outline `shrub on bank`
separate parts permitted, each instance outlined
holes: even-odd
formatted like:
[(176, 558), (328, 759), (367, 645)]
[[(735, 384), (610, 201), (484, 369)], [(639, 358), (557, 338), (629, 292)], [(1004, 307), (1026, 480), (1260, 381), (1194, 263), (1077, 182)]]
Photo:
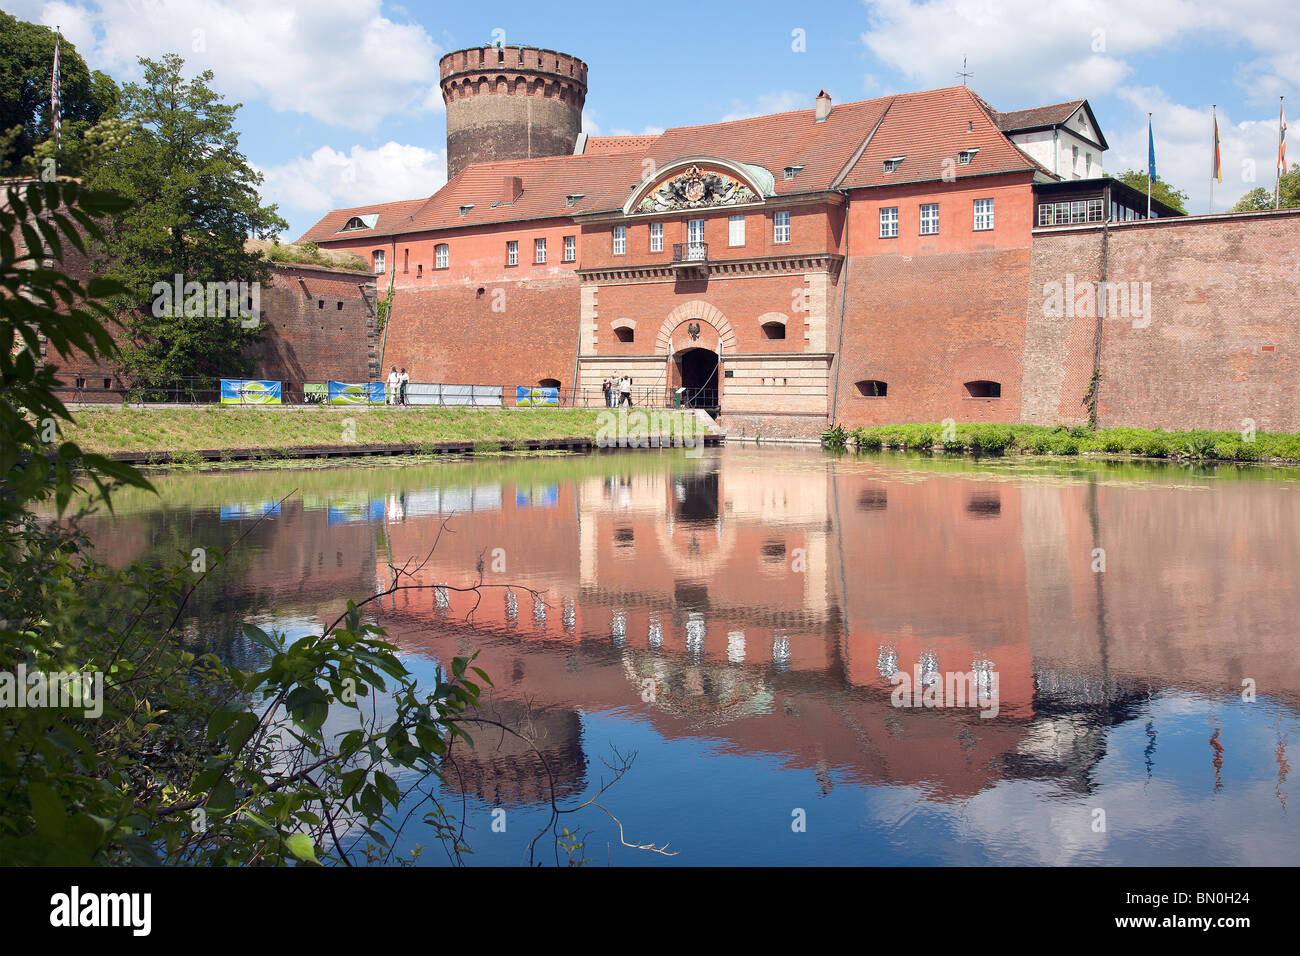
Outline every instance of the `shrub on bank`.
[(956, 426), (955, 436), (944, 440), (943, 424), (916, 423), (854, 428), (848, 435), (856, 449), (866, 451), (886, 448), (917, 451), (967, 452), (980, 455), (1013, 453), (1035, 455), (1124, 454), (1163, 459), (1246, 462), (1275, 460), (1300, 461), (1300, 434), (1257, 432), (1250, 441), (1237, 432), (1198, 430), (1181, 432), (1123, 427), (1093, 431), (1085, 426), (1050, 426), (973, 423)]

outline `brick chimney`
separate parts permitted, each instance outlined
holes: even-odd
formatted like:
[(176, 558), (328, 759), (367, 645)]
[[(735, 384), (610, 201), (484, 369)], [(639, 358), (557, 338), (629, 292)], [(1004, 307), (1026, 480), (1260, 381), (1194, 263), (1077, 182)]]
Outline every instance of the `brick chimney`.
[(502, 204), (513, 204), (523, 192), (523, 182), (521, 178), (517, 176), (505, 176), (504, 181), (503, 192), (501, 200)]
[(815, 122), (820, 123), (825, 121), (832, 111), (832, 101), (830, 96), (824, 89), (819, 92), (816, 101)]

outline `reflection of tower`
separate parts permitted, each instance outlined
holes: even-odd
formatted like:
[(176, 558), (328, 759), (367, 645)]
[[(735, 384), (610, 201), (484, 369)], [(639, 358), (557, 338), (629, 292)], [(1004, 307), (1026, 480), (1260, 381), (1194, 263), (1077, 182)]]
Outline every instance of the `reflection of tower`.
[(563, 53), (531, 47), (509, 46), (462, 49), (445, 55), (440, 62), (441, 89), (446, 106), (448, 179), (454, 177), (467, 165), (474, 163), (572, 154), (580, 131), (587, 87), (587, 66), (581, 60)]

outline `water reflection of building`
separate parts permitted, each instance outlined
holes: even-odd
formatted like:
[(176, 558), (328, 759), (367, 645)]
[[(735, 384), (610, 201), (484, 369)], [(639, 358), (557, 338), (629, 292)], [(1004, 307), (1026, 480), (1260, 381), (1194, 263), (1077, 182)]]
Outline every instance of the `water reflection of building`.
[[(1290, 570), (1300, 564), (1300, 507), (1293, 493), (1242, 481), (1156, 490), (1149, 484), (960, 473), (735, 448), (698, 460), (628, 456), (587, 461), (576, 480), (483, 481), (483, 468), (459, 466), (387, 483), (382, 492), (324, 493), (291, 500), (255, 528), (241, 548), (239, 573), (221, 581), (213, 599), (241, 610), (252, 603), (322, 613), (389, 583), (389, 564), (421, 563), (452, 516), (417, 582), (463, 586), (483, 575), (482, 593), (404, 591), (385, 599), (381, 620), (407, 652), (440, 658), (478, 651), (497, 707), (540, 709), (563, 785), (578, 790), (586, 779), (581, 713), (635, 711), (667, 738), (707, 736), (719, 748), (770, 754), (829, 782), (828, 767), (851, 780), (920, 786), (937, 799), (961, 799), (1011, 777), (1051, 781), (1068, 792), (1086, 792), (1114, 727), (1144, 712), (1147, 697), (1172, 687), (1201, 696), (1239, 693), (1243, 678), (1255, 679), (1260, 693), (1296, 707), (1300, 677), (1289, 616)], [(213, 548), (234, 540), (273, 495), (249, 493), (221, 512), (151, 513), (104, 540), (117, 561), (188, 545), (192, 533)], [(923, 660), (945, 673), (990, 660), (999, 674), (999, 717), (986, 721), (973, 709), (894, 708), (881, 662), (909, 672)], [(485, 800), (532, 800), (539, 780), (521, 749), (466, 756), (466, 777)], [(1105, 551), (1106, 571), (1093, 572), (1098, 547)]]
[[(1084, 790), (1105, 749), (1108, 727), (1136, 716), (1148, 694), (1173, 685), (1206, 690), (1234, 685), (1245, 670), (1274, 676), (1277, 690), (1295, 699), (1300, 676), (1271, 634), (1230, 657), (1178, 653), (1220, 640), (1224, 619), (1247, 604), (1217, 584), (1212, 634), (1191, 627), (1208, 606), (1202, 599), (1186, 606), (1113, 572), (1130, 560), (1179, 566), (1162, 575), (1214, 580), (1232, 551), (1231, 533), (1155, 519), (1165, 540), (1131, 534), (1134, 501), (1151, 490), (1079, 483), (1039, 484), (802, 461), (788, 470), (768, 456), (762, 470), (746, 468), (743, 453), (723, 457), (681, 462), (672, 469), (623, 471), (563, 484), (536, 509), (506, 489), (499, 512), (475, 514), (442, 539), (426, 579), (468, 582), (480, 556), (502, 548), (507, 566), (478, 597), (452, 593), (441, 610), (428, 592), (405, 592), (387, 607), (386, 622), (406, 648), (444, 657), (477, 649), (488, 673), (528, 675), (498, 684), (497, 698), (555, 703), (587, 712), (635, 707), (667, 737), (709, 734), (738, 749), (776, 754), (793, 767), (837, 767), (854, 779), (922, 785), (940, 799), (969, 796), (1005, 777), (1047, 778), (1072, 791)], [(945, 673), (990, 660), (1000, 676), (999, 717), (985, 721), (975, 709), (895, 709), (878, 666), (883, 651), (908, 670), (924, 659)], [(388, 527), (394, 555), (425, 553), (440, 522), (408, 516)], [(1106, 541), (1111, 565), (1100, 582), (1090, 568), (1096, 541)], [(500, 580), (545, 591), (540, 605), (525, 590), (496, 587)], [(461, 621), (476, 600), (472, 627)], [(1250, 510), (1246, 498), (1223, 507)]]
[(509, 732), (487, 724), (470, 725), (468, 729), (475, 743), (473, 747), (455, 746), (452, 751), (453, 757), (443, 765), (445, 783), (457, 792), (473, 795), (491, 806), (506, 807), (544, 803), (552, 797), (562, 798), (581, 793), (586, 787), (586, 760), (581, 747), (581, 727), (578, 715), (574, 710), (554, 707), (536, 709), (508, 699), (492, 699), (479, 715), (513, 729)]

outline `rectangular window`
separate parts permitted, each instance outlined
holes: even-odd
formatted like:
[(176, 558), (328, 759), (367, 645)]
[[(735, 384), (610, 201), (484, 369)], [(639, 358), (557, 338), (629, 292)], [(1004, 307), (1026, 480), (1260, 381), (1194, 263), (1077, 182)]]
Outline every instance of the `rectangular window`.
[(974, 199), (974, 231), (985, 231), (994, 229), (994, 199)]
[(546, 238), (535, 239), (535, 264), (546, 264)]
[(939, 216), (938, 203), (933, 204), (922, 204), (920, 208), (920, 235), (934, 235), (938, 233), (939, 229)]
[(375, 273), (383, 273), (385, 270), (385, 254), (383, 250), (378, 250), (373, 253), (373, 267)]
[(1087, 201), (1087, 222), (1099, 222), (1103, 220), (1104, 212), (1104, 204), (1102, 199), (1091, 199)]
[(1072, 201), (1070, 205), (1070, 223), (1083, 223), (1086, 219), (1086, 201)]
[(745, 216), (743, 214), (729, 216), (729, 246), (744, 246), (745, 242)]
[(782, 212), (776, 212), (774, 218), (774, 226), (773, 243), (786, 243), (790, 242), (790, 214), (787, 210)]
[(1055, 224), (1068, 224), (1070, 220), (1070, 202), (1057, 202), (1055, 205)]
[(1052, 203), (1041, 203), (1038, 205), (1037, 222), (1038, 227), (1054, 225), (1054, 208)]
[(880, 210), (880, 238), (897, 237), (899, 220), (898, 207), (882, 207)]
[(572, 262), (576, 260), (576, 236), (566, 236), (564, 239), (564, 262)]
[(449, 262), (449, 246), (446, 244), (440, 244), (435, 247), (435, 268), (440, 269), (444, 269), (448, 268)]
[(626, 226), (613, 226), (613, 255), (624, 255), (626, 252)]
[(515, 267), (518, 263), (518, 241), (507, 241), (507, 265)]
[(663, 252), (663, 223), (657, 222), (650, 224), (650, 241), (649, 252)]
[(705, 255), (704, 232), (705, 221), (701, 219), (688, 220), (688, 255), (691, 260), (703, 259)]

